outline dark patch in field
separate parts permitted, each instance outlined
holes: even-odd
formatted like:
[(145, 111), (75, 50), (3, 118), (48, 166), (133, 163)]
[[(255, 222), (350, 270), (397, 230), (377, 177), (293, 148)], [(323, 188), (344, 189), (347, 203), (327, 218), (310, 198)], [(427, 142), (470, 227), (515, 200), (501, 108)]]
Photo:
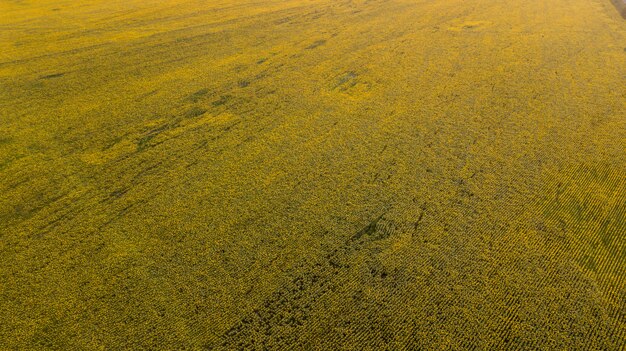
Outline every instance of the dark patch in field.
[(137, 145), (137, 151), (142, 151), (151, 146), (155, 146), (150, 143), (153, 138), (161, 132), (170, 128), (170, 125), (166, 124), (159, 127), (155, 128), (151, 130), (144, 136), (138, 140)]
[(584, 267), (591, 271), (595, 273), (597, 272), (597, 265), (596, 265), (594, 257), (591, 256), (586, 254), (581, 260), (582, 263)]
[(10, 144), (13, 140), (13, 138), (6, 136), (0, 136), (0, 145)]
[(357, 73), (353, 71), (349, 71), (338, 77), (332, 89), (336, 89), (345, 90), (354, 86), (357, 84), (357, 79), (358, 75)]
[[(320, 296), (335, 291), (340, 288), (342, 277), (350, 268), (353, 261), (353, 256), (363, 250), (368, 250), (367, 243), (386, 238), (392, 233), (379, 224), (383, 217), (384, 213), (350, 238), (342, 245), (324, 255), (322, 260), (314, 263), (295, 274), (293, 278), (246, 316), (225, 332), (221, 346), (230, 349), (246, 349), (261, 345), (263, 349), (271, 349), (293, 343), (298, 334), (297, 330), (303, 328)], [(390, 274), (385, 267), (378, 262), (368, 262), (365, 279), (390, 280), (392, 285), (395, 278), (391, 279)]]
[(124, 139), (122, 136), (119, 136), (114, 138), (104, 145), (101, 150), (103, 151), (107, 150), (111, 148)]
[(417, 220), (414, 224), (414, 230), (417, 230), (420, 225), (422, 221), (427, 207), (426, 208), (426, 204), (422, 205), (420, 214)]
[(227, 126), (222, 129), (223, 132), (227, 132), (229, 131), (235, 126), (241, 123), (241, 121), (237, 121), (237, 122), (231, 124)]
[(625, 20), (626, 18), (626, 0), (612, 0), (612, 2), (616, 9)]
[(309, 17), (309, 20), (315, 20), (321, 18), (325, 13), (321, 11), (315, 11), (313, 12), (308, 14), (307, 17)]
[(210, 91), (206, 88), (203, 88), (193, 93), (186, 98), (186, 100), (196, 103), (198, 101)]
[(260, 59), (255, 63), (260, 64), (261, 64), (267, 61), (269, 59), (265, 58), (262, 58)]
[(54, 73), (56, 74), (44, 75), (46, 76), (42, 76), (39, 78), (43, 80), (57, 78), (61, 77), (65, 75), (65, 73)]
[(56, 318), (53, 318), (52, 320), (45, 323), (42, 327), (38, 328), (32, 337), (32, 343), (38, 347), (36, 348), (55, 349), (61, 349), (70, 346), (66, 343), (66, 339), (62, 332), (63, 328), (61, 328), (60, 324)]
[[(62, 198), (67, 194), (65, 193), (57, 194), (53, 196), (49, 197), (42, 193), (38, 193), (34, 200), (26, 204), (20, 204), (14, 206), (14, 215), (22, 220), (25, 220), (34, 216), (39, 211), (56, 202)], [(17, 187), (28, 182), (28, 178), (24, 179), (10, 185), (7, 189), (13, 189)]]
[(314, 49), (325, 44), (326, 42), (326, 40), (317, 40), (310, 45), (305, 48), (309, 50)]
[(113, 198), (119, 198), (125, 194), (130, 189), (126, 188), (120, 188), (122, 189), (118, 189), (110, 193), (110, 197)]
[(291, 20), (295, 18), (295, 16), (290, 16), (286, 17), (279, 19), (275, 21), (273, 22), (278, 25), (290, 22)]
[(155, 134), (150, 134), (145, 136), (140, 139), (139, 140), (137, 144), (137, 151), (142, 151), (146, 149), (149, 145), (149, 142), (154, 138)]
[(0, 161), (0, 170), (2, 170), (12, 163), (15, 160), (13, 159), (5, 159)]
[(238, 86), (241, 88), (244, 88), (248, 86), (249, 86), (250, 82), (246, 80), (241, 80), (238, 82)]
[(139, 96), (136, 100), (137, 101), (139, 101), (148, 97), (155, 95), (158, 91), (156, 89), (149, 92), (143, 94)]
[(206, 113), (207, 111), (208, 110), (195, 106), (185, 112), (184, 117), (187, 118), (194, 118), (202, 115)]
[(383, 215), (382, 215), (377, 218), (371, 222), (364, 228), (358, 232), (353, 236), (352, 240), (357, 240), (364, 236), (369, 236), (371, 237), (376, 231), (378, 222), (381, 220)]
[(229, 95), (222, 95), (219, 99), (213, 102), (212, 105), (215, 107), (221, 106), (227, 103), (231, 98), (231, 96)]

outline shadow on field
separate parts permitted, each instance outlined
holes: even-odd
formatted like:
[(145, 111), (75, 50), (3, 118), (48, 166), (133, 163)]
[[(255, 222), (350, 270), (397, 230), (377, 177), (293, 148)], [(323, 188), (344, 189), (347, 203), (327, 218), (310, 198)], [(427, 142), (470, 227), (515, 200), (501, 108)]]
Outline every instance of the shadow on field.
[(613, 4), (617, 10), (625, 20), (626, 18), (626, 0), (611, 0)]

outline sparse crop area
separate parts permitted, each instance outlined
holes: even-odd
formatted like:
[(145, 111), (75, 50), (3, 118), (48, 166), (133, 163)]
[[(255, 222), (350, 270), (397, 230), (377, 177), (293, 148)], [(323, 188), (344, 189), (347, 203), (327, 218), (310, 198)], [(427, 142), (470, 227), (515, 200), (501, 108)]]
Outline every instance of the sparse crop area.
[(618, 0), (501, 1), (497, 0), (88, 0), (0, 0), (0, 350), (623, 350), (626, 346), (626, 25)]

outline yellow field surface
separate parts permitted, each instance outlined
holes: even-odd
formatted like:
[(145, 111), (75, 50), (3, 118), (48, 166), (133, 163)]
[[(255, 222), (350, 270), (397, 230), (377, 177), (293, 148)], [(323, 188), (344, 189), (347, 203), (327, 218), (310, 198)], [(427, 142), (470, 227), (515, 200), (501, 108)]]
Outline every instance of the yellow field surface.
[(626, 23), (610, 0), (160, 0), (0, 0), (0, 350), (404, 350), (623, 350), (626, 346)]

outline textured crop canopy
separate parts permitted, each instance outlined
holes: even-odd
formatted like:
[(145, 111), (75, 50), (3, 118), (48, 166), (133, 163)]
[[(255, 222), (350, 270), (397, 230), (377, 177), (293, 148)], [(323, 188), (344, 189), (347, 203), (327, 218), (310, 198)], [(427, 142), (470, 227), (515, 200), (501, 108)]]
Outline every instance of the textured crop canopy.
[(341, 0), (0, 0), (0, 350), (626, 350), (626, 22), (622, 0)]

